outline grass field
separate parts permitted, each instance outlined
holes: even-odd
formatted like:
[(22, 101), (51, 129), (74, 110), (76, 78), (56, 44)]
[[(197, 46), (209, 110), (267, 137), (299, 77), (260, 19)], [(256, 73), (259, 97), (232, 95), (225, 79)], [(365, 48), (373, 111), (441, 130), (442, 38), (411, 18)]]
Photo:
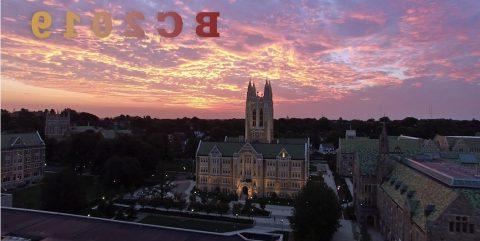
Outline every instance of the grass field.
[(41, 207), (41, 194), (42, 184), (35, 184), (35, 185), (28, 187), (14, 190), (12, 193), (12, 206), (14, 207), (32, 209), (40, 209)]
[[(12, 206), (14, 207), (32, 209), (41, 209), (42, 187), (44, 185), (41, 181), (40, 183), (30, 186), (23, 188), (18, 188), (11, 191), (12, 195)], [(83, 182), (86, 189), (87, 201), (89, 203), (99, 198), (100, 194), (100, 186), (98, 182), (96, 177), (90, 176), (79, 176), (81, 181)], [(54, 174), (46, 173), (46, 175), (56, 175)]]
[(157, 225), (173, 227), (181, 228), (198, 230), (215, 232), (219, 232), (221, 233), (250, 228), (253, 225), (249, 224), (233, 223), (234, 222), (217, 221), (184, 217), (173, 216), (157, 215), (149, 215), (139, 222), (141, 223)]

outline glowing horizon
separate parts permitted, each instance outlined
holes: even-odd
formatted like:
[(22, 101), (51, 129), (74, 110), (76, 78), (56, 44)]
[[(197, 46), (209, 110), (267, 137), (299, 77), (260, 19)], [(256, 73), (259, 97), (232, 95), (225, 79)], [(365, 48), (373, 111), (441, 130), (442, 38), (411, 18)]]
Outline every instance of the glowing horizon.
[[(285, 1), (223, 1), (134, 1), (127, 1), (29, 0), (25, 1), (2, 1), (2, 57), (2, 107), (10, 110), (24, 108), (35, 110), (71, 108), (105, 117), (124, 114), (165, 118), (189, 117), (212, 118), (243, 118), (245, 96), (248, 82), (252, 77), (258, 89), (262, 91), (265, 77), (272, 81), (276, 117), (320, 117), (354, 119), (377, 118), (385, 114), (396, 120), (405, 117), (429, 118), (480, 119), (480, 2), (472, 0), (453, 2), (395, 1), (300, 1), (296, 3)], [(159, 26), (154, 17), (156, 12), (176, 10), (184, 19), (183, 33), (172, 39), (160, 38), (154, 29)], [(219, 38), (198, 38), (194, 31), (195, 14), (201, 11), (219, 11)], [(44, 9), (54, 15), (53, 34), (49, 39), (36, 39), (30, 31), (30, 20), (33, 13)], [(94, 10), (110, 11), (114, 19), (112, 35), (104, 39), (94, 37), (89, 29), (90, 19)], [(124, 38), (121, 33), (125, 29), (123, 15), (132, 10), (143, 12), (146, 18), (141, 24), (148, 37), (142, 40)], [(72, 40), (63, 38), (65, 20), (64, 15), (69, 10), (81, 15), (82, 22), (75, 27), (79, 36)]]

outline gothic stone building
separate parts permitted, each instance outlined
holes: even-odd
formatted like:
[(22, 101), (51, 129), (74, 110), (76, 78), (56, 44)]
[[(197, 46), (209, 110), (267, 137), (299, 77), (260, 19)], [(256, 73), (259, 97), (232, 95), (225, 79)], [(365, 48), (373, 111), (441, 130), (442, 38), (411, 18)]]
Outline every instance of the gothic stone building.
[(198, 147), (196, 155), (196, 165), (197, 189), (208, 191), (220, 190), (226, 192), (234, 192), (239, 195), (264, 197), (274, 193), (282, 197), (294, 197), (305, 184), (308, 178), (309, 144), (309, 139), (275, 139), (273, 135), (273, 105), (271, 84), (267, 81), (264, 88), (264, 96), (258, 95), (254, 84), (249, 83), (246, 101), (245, 136), (236, 138), (226, 137), (224, 142), (209, 142), (201, 141)]
[[(371, 155), (378, 155), (379, 139), (374, 139), (367, 137), (361, 137), (357, 136), (355, 130), (347, 130), (344, 138), (339, 138), (339, 145), (336, 151), (337, 155), (336, 172), (342, 176), (349, 177), (353, 177), (354, 162), (359, 158), (366, 154)], [(388, 136), (388, 140), (390, 144), (390, 152), (409, 154), (421, 153), (426, 151), (431, 152), (440, 150), (433, 140), (424, 139), (408, 136)]]
[(6, 134), (2, 134), (1, 139), (1, 163), (2, 189), (9, 189), (40, 181), (43, 177), (44, 173), (45, 157), (45, 144), (37, 131), (32, 133)]
[(45, 121), (45, 137), (50, 138), (60, 139), (64, 138), (65, 134), (67, 134), (70, 129), (70, 115), (68, 110), (66, 114), (56, 113), (56, 112), (52, 110), (51, 112), (47, 112), (46, 114)]
[(379, 140), (378, 152), (360, 151), (356, 152), (353, 171), (354, 197), (357, 218), (360, 223), (376, 227), (383, 234), (387, 241), (431, 241), (478, 240), (480, 225), (480, 178), (477, 171), (464, 165), (461, 158), (452, 158), (452, 152), (447, 155), (438, 152), (431, 154), (407, 153), (396, 147), (391, 146), (399, 145), (386, 135), (385, 125)]

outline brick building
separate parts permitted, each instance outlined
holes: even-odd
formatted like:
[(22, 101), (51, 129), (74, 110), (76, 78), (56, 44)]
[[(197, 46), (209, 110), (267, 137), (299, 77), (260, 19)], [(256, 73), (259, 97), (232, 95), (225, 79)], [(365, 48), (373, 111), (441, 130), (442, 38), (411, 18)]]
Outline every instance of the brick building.
[(9, 189), (40, 181), (43, 177), (44, 173), (45, 159), (45, 144), (37, 131), (32, 133), (6, 134), (2, 134), (1, 139), (1, 159), (2, 189)]

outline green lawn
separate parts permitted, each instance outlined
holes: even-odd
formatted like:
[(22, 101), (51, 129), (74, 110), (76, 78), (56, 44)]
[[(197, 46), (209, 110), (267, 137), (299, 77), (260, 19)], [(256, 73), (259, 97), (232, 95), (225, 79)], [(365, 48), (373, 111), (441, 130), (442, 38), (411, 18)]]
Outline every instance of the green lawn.
[[(32, 209), (41, 209), (41, 201), (42, 189), (43, 183), (39, 183), (23, 188), (18, 188), (11, 191), (12, 195), (12, 206), (14, 207)], [(84, 184), (86, 188), (87, 202), (89, 203), (94, 201), (99, 198), (101, 194), (99, 181), (97, 181), (97, 177), (89, 176), (80, 176), (80, 180), (85, 183)], [(46, 173), (46, 175), (56, 175), (54, 174)]]
[(139, 222), (141, 223), (157, 225), (173, 227), (181, 228), (198, 230), (216, 232), (228, 232), (237, 230), (246, 229), (253, 226), (249, 224), (245, 224), (221, 221), (216, 221), (203, 219), (199, 219), (184, 217), (173, 216), (159, 215), (149, 215)]
[(35, 185), (28, 187), (19, 189), (15, 189), (12, 193), (12, 206), (14, 207), (32, 209), (40, 209), (41, 205), (41, 190), (42, 184), (35, 184)]

